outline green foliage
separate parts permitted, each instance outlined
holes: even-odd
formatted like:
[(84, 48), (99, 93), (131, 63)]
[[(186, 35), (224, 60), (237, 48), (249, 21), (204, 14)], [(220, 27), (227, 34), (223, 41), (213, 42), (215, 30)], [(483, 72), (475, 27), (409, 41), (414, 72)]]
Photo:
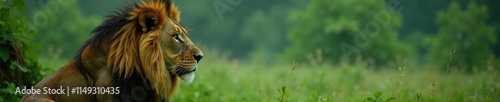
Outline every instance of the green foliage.
[[(260, 64), (274, 63), (276, 57), (281, 53), (286, 44), (286, 32), (288, 31), (289, 25), (286, 20), (290, 9), (298, 6), (295, 6), (298, 1), (305, 2), (301, 0), (280, 1), (258, 0), (205, 0), (201, 1), (193, 0), (174, 0), (180, 11), (182, 11), (181, 17), (182, 19), (180, 23), (185, 26), (190, 34), (190, 38), (199, 45), (213, 48), (217, 48), (225, 52), (230, 53), (231, 58), (248, 59), (252, 61), (256, 61)], [(219, 9), (220, 5), (228, 6), (223, 8), (224, 12), (221, 16)], [(232, 3), (230, 2), (241, 2), (242, 3)]]
[[(22, 44), (22, 42), (27, 42), (29, 41), (29, 37), (31, 37), (32, 31), (30, 30), (25, 30), (30, 28), (26, 25), (27, 21), (26, 17), (21, 16), (20, 13), (22, 12), (23, 6), (19, 6), (24, 4), (25, 3), (21, 0), (17, 0), (14, 2), (7, 3), (7, 1), (0, 1), (1, 2), (3, 2), (4, 6), (1, 6), (0, 13), (3, 15), (0, 15), (1, 19), (0, 24), (1, 28), (0, 29), (2, 32), (2, 36), (0, 40), (0, 44), (5, 44), (9, 42), (11, 42), (15, 44)], [(27, 45), (18, 45), (21, 46), (29, 46)]]
[(444, 68), (447, 63), (449, 57), (450, 59), (450, 51), (457, 50), (455, 56), (451, 62), (451, 65), (461, 68), (467, 69), (470, 71), (474, 68), (486, 68), (487, 60), (493, 57), (492, 50), (489, 48), (497, 41), (494, 26), (490, 26), (485, 22), (488, 17), (488, 12), (487, 7), (483, 5), (479, 5), (473, 1), (468, 3), (466, 9), (462, 10), (459, 3), (453, 0), (446, 10), (437, 12), (436, 23), (440, 26), (436, 36), (429, 37), (427, 43), (429, 52), (428, 57), (429, 64), (436, 65), (440, 68)]
[(285, 59), (299, 59), (302, 61), (306, 60), (306, 56), (312, 55), (318, 49), (322, 50), (325, 59), (334, 62), (339, 62), (341, 58), (347, 58), (349, 62), (354, 62), (356, 56), (360, 56), (364, 59), (374, 60), (375, 64), (379, 65), (383, 65), (393, 61), (398, 57), (406, 58), (410, 58), (414, 57), (412, 47), (398, 40), (397, 30), (401, 27), (401, 15), (394, 10), (382, 0), (370, 0), (361, 2), (350, 0), (311, 0), (306, 10), (302, 10), (294, 11), (290, 18), (294, 25), (288, 32), (288, 40), (291, 44), (286, 50)]
[(382, 94), (384, 93), (380, 92), (376, 92), (374, 93), (367, 93), (367, 97), (368, 95), (367, 101), (372, 102), (389, 102), (394, 100), (397, 98), (391, 97), (386, 99), (382, 98)]
[(14, 94), (16, 90), (17, 85), (13, 83), (7, 81), (3, 81), (5, 82), (1, 85), (5, 84), (5, 88), (0, 89), (0, 101), (5, 102), (12, 102), (19, 101), (21, 99), (22, 95), (20, 94)]
[(9, 49), (4, 46), (1, 46), (0, 49), (0, 55), (1, 59), (0, 60), (3, 61), (7, 61), (8, 60), (10, 56), (9, 51)]
[(45, 46), (43, 50), (39, 51), (42, 58), (47, 58), (51, 60), (58, 60), (59, 58), (66, 59), (70, 59), (74, 57), (74, 55), (80, 46), (92, 35), (91, 31), (100, 23), (101, 19), (95, 16), (84, 16), (78, 5), (78, 0), (49, 0), (44, 6), (34, 13), (32, 21), (34, 26), (37, 30), (38, 35), (33, 41), (40, 43)]
[(280, 102), (283, 102), (288, 101), (290, 96), (289, 96), (286, 85), (284, 85), (280, 88), (277, 88), (277, 90), (279, 94), (280, 95), (276, 97), (276, 100)]
[[(473, 73), (468, 73), (461, 71), (453, 70), (445, 75), (438, 70), (430, 69), (425, 69), (411, 70), (415, 68), (408, 68), (404, 65), (396, 68), (390, 67), (377, 70), (372, 70), (363, 63), (351, 64), (343, 63), (339, 65), (332, 65), (328, 63), (324, 63), (316, 65), (306, 65), (302, 64), (294, 69), (290, 69), (290, 65), (275, 64), (269, 65), (259, 65), (251, 62), (241, 63), (231, 60), (226, 57), (207, 57), (204, 62), (200, 63), (200, 68), (196, 73), (196, 79), (190, 84), (181, 83), (179, 90), (174, 96), (173, 101), (199, 102), (219, 102), (232, 101), (251, 102), (255, 101), (266, 102), (287, 101), (292, 102), (296, 101), (313, 102), (355, 102), (366, 101), (371, 102), (414, 101), (421, 102), (444, 101), (456, 102), (465, 101), (498, 101), (499, 91), (494, 91), (500, 88), (500, 82), (498, 70), (493, 69), (493, 64), (486, 70), (478, 70)], [(211, 50), (207, 50), (203, 53), (207, 55), (218, 56)], [(290, 77), (290, 70), (293, 70), (293, 78)]]
[(318, 95), (318, 92), (314, 91), (312, 91), (309, 99), (308, 102), (327, 102), (328, 100), (328, 98), (324, 98), (324, 97)]
[(28, 26), (27, 22), (28, 22), (27, 18), (21, 15), (21, 11), (22, 12), (26, 10), (26, 6), (23, 0), (15, 0), (11, 2), (3, 0), (0, 3), (0, 101), (5, 101), (9, 102), (18, 101), (23, 96), (19, 94), (14, 94), (16, 87), (23, 86), (28, 86), (36, 84), (48, 70), (43, 68), (39, 65), (36, 53), (33, 48), (36, 48), (36, 43), (31, 42), (31, 38), (36, 35)]
[(287, 14), (287, 12), (282, 12), (286, 10), (284, 7), (278, 6), (276, 6), (267, 12), (259, 10), (256, 11), (248, 17), (243, 26), (242, 34), (241, 34), (243, 38), (249, 42), (252, 42), (253, 49), (248, 56), (251, 61), (260, 64), (270, 64), (275, 62), (277, 56), (284, 48), (285, 41), (286, 31), (287, 26), (282, 24), (286, 23), (285, 19), (278, 17), (285, 17)]
[[(500, 88), (500, 83), (498, 70), (492, 70), (484, 71), (478, 70), (477, 73), (467, 74), (464, 72), (453, 71), (447, 74), (447, 78), (436, 70), (431, 69), (423, 70), (412, 70), (408, 73), (404, 73), (404, 79), (398, 80), (402, 72), (395, 68), (383, 68), (377, 71), (371, 70), (362, 65), (332, 65), (324, 64), (317, 66), (305, 65), (297, 66), (290, 84), (282, 84), (288, 81), (290, 73), (290, 65), (279, 65), (275, 64), (271, 65), (256, 66), (251, 63), (243, 63), (237, 64), (230, 61), (219, 61), (216, 63), (204, 62), (200, 64), (200, 68), (196, 73), (196, 79), (190, 84), (181, 84), (179, 90), (174, 96), (173, 101), (200, 102), (222, 102), (231, 101), (252, 102), (256, 101), (263, 102), (277, 102), (281, 101), (290, 102), (300, 101), (309, 102), (358, 102), (362, 101), (375, 102), (408, 101), (426, 102), (431, 101), (448, 101), (452, 102), (471, 101), (498, 101), (495, 97), (499, 95), (499, 92), (494, 90)], [(205, 60), (215, 61), (215, 59), (207, 59)]]

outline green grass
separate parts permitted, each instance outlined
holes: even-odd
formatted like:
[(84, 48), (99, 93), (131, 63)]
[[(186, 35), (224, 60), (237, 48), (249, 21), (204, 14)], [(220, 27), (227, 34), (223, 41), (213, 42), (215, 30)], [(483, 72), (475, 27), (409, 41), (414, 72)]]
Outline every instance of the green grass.
[[(439, 71), (435, 69), (401, 66), (392, 68), (390, 67), (380, 70), (375, 70), (362, 64), (341, 64), (337, 65), (325, 64), (310, 65), (306, 62), (300, 63), (294, 68), (292, 63), (288, 64), (262, 65), (225, 58), (219, 59), (208, 56), (199, 64), (200, 68), (197, 70), (195, 80), (190, 84), (182, 82), (172, 101), (195, 102), (265, 102), (272, 101), (276, 102), (287, 101), (319, 102), (317, 101), (336, 102), (354, 101), (353, 102), (365, 101), (369, 102), (402, 101), (420, 102), (441, 101), (459, 102), (464, 101), (484, 102), (499, 101), (500, 77), (497, 70), (492, 66), (482, 71), (475, 71), (471, 73), (466, 73), (457, 69), (446, 71)], [(57, 60), (50, 63), (51, 68), (58, 69), (69, 61)]]
[(388, 68), (376, 71), (365, 66), (361, 65), (352, 65), (348, 64), (332, 65), (325, 64), (314, 67), (309, 65), (298, 65), (293, 71), (292, 77), (292, 64), (287, 65), (285, 64), (265, 66), (253, 65), (249, 63), (234, 61), (207, 61), (200, 64), (200, 69), (197, 70), (194, 82), (190, 84), (182, 83), (178, 91), (173, 100), (176, 101), (210, 102), (231, 101), (241, 102), (268, 101), (298, 101), (315, 102), (319, 101), (334, 102), (355, 101), (353, 102), (366, 101), (384, 102), (387, 101), (410, 101), (414, 102), (443, 101), (459, 102), (462, 101), (478, 101), (483, 102), (494, 101), (498, 101), (499, 99), (500, 77), (496, 69), (490, 68), (485, 71), (478, 71), (471, 73), (465, 73), (460, 71), (452, 70), (448, 72), (420, 68), (407, 68), (403, 66), (395, 68)]

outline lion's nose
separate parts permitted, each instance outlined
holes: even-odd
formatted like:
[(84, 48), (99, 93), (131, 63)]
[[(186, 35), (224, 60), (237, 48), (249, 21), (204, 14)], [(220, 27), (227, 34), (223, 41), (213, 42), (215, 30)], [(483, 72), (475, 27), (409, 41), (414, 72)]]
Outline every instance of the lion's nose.
[(198, 62), (203, 58), (203, 55), (201, 54), (193, 54), (194, 59)]

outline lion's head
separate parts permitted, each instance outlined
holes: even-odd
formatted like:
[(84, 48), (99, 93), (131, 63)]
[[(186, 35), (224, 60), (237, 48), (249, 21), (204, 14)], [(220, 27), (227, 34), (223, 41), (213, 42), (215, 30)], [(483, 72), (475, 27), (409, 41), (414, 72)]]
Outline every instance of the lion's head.
[[(105, 49), (100, 51), (106, 52), (106, 67), (112, 70), (114, 76), (126, 80), (135, 77), (134, 74), (136, 74), (149, 83), (158, 96), (170, 97), (177, 83), (177, 77), (190, 82), (194, 79), (194, 73), (198, 67), (198, 63), (203, 56), (202, 52), (190, 39), (187, 32), (179, 23), (180, 19), (178, 10), (170, 0), (150, 0), (144, 2), (138, 3), (132, 7), (123, 10), (115, 15), (112, 15), (94, 30), (95, 36), (87, 43), (94, 49)], [(105, 43), (109, 47), (101, 47)]]
[[(38, 89), (44, 87), (54, 88), (63, 86), (72, 87), (73, 89), (77, 87), (107, 87), (106, 93), (110, 87), (115, 87), (109, 90), (110, 94), (78, 94), (69, 96), (54, 94), (31, 94), (23, 96), (23, 101), (120, 101), (169, 101), (176, 90), (179, 78), (191, 82), (194, 77), (194, 73), (198, 67), (198, 63), (203, 56), (202, 51), (189, 39), (187, 31), (179, 24), (180, 19), (178, 10), (170, 0), (146, 0), (124, 8), (115, 14), (110, 16), (91, 32), (95, 34), (84, 43), (77, 53), (74, 60), (73, 60), (51, 75), (45, 78), (34, 86)], [(94, 88), (93, 92), (98, 91)]]

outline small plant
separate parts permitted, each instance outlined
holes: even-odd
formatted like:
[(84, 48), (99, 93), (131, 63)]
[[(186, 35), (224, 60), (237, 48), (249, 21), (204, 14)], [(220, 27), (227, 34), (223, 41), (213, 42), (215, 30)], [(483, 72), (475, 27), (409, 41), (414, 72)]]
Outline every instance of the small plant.
[(277, 99), (279, 102), (283, 102), (287, 100), (288, 100), (288, 92), (286, 90), (287, 87), (285, 85), (280, 88), (282, 89), (278, 88), (277, 91), (279, 92), (280, 96), (277, 97)]
[(422, 100), (422, 93), (418, 93), (416, 94), (417, 102), (421, 102)]
[(426, 94), (427, 92), (428, 96), (424, 98), (424, 101), (434, 101), (433, 99), (435, 95), (436, 88), (435, 87), (436, 80), (434, 74), (433, 76), (432, 72), (429, 71), (428, 73), (429, 81), (428, 79), (425, 83), (426, 88), (425, 86)]
[(446, 78), (449, 72), (450, 71), (454, 68), (452, 67), (450, 67), (450, 65), (453, 59), (454, 54), (458, 51), (456, 50), (450, 50), (450, 57), (448, 61), (447, 68), (446, 66), (446, 71), (445, 75), (444, 80), (446, 80)]
[[(393, 84), (393, 80), (394, 81), (392, 77), (388, 80), (390, 80), (389, 88), (390, 86), (391, 88), (391, 90), (390, 95), (398, 97), (405, 97), (400, 95), (402, 95), (403, 86), (404, 88), (405, 84), (405, 72), (407, 68), (405, 63), (402, 63), (404, 64), (400, 64), (402, 65), (398, 67), (398, 72), (397, 77), (398, 77), (395, 83), (395, 88), (392, 87), (394, 85), (390, 85)], [(399, 102), (399, 99), (398, 100)]]
[(299, 63), (293, 62), (292, 66), (291, 75), (290, 73), (289, 81), (284, 85), (280, 88), (277, 89), (278, 93), (279, 91), (279, 97), (278, 95), (277, 99), (279, 102), (283, 102), (287, 100), (289, 100), (289, 95), (287, 91), (287, 87), (290, 87), (291, 81), (292, 81), (293, 73), (298, 64)]
[(397, 89), (396, 96), (399, 96), (401, 93), (401, 89), (402, 89), (404, 85), (404, 81), (405, 75), (406, 65), (401, 66), (403, 67), (400, 66), (399, 69), (398, 67), (399, 71), (398, 75), (399, 79), (397, 85)]
[(383, 93), (381, 92), (374, 92), (376, 93), (371, 94), (373, 93), (367, 93), (368, 96), (367, 101), (370, 102), (389, 102), (394, 100), (397, 98), (392, 97), (385, 99), (381, 97)]
[(316, 91), (315, 91), (311, 92), (311, 94), (310, 99), (306, 102), (328, 102), (328, 98), (323, 97), (317, 94), (319, 93)]

